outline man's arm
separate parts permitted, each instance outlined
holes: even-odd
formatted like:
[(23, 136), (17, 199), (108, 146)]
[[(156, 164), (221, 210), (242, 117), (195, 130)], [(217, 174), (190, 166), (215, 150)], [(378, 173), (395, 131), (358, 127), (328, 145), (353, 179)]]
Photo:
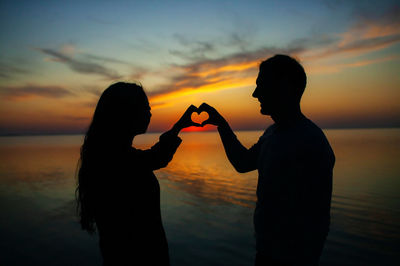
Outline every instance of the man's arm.
[(248, 149), (242, 145), (230, 127), (228, 123), (216, 110), (216, 109), (205, 103), (204, 103), (198, 108), (199, 112), (204, 111), (208, 113), (209, 117), (207, 120), (202, 123), (202, 126), (209, 124), (216, 125), (228, 159), (233, 166), (238, 172), (243, 173), (251, 171), (257, 169), (257, 161), (259, 150), (260, 145), (256, 144), (252, 148)]

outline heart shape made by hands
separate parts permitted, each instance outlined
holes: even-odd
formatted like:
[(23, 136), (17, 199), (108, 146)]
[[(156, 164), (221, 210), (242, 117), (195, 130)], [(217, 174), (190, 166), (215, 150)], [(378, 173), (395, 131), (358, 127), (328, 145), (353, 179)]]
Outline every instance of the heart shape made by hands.
[(207, 112), (203, 111), (204, 112), (200, 112), (199, 114), (195, 112), (193, 112), (191, 116), (191, 120), (195, 123), (201, 124), (201, 123), (209, 118), (209, 116)]

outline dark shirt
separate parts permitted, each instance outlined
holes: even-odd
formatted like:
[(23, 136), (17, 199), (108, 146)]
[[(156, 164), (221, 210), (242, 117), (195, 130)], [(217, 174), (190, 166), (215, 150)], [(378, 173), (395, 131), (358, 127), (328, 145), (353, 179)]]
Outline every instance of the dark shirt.
[(224, 140), (224, 146), (230, 149), (229, 154), (231, 162), (241, 171), (245, 172), (257, 169), (259, 174), (257, 189), (257, 200), (254, 218), (257, 251), (265, 254), (278, 261), (287, 262), (314, 260), (319, 257), (325, 240), (329, 230), (333, 170), (335, 159), (334, 154), (322, 130), (308, 119), (303, 118), (285, 125), (272, 125), (266, 130), (257, 143), (243, 153), (233, 132), (224, 127), (219, 130)]
[(160, 189), (158, 181), (153, 171), (166, 166), (171, 159), (181, 141), (180, 137), (172, 136), (166, 136), (165, 134), (160, 137), (160, 141), (148, 150), (142, 150), (129, 147), (125, 149), (115, 150), (107, 149), (100, 154), (104, 154), (98, 161), (98, 182), (93, 182), (97, 185), (95, 199), (95, 219), (99, 235), (100, 249), (103, 257), (104, 265), (137, 265), (139, 261), (142, 265), (169, 265), (168, 246), (167, 241), (162, 223), (160, 207)]

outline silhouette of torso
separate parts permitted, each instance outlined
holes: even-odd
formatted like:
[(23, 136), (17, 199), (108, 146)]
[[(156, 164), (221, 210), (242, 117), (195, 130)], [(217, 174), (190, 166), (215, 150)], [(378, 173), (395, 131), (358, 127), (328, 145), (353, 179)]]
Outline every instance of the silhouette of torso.
[(256, 237), (256, 251), (272, 261), (279, 261), (283, 263), (299, 263), (295, 265), (312, 265), (312, 263), (317, 262), (329, 229), (332, 186), (332, 174), (335, 158), (328, 141), (319, 127), (305, 117), (303, 117), (284, 124), (274, 124), (267, 129), (256, 144), (247, 150), (242, 146), (233, 132), (229, 127), (218, 127), (229, 160), (238, 172), (246, 172), (258, 169), (259, 175), (257, 189), (257, 201), (254, 216), (254, 222)]
[(105, 265), (137, 265), (139, 261), (141, 265), (169, 265), (168, 246), (162, 222), (160, 208), (160, 189), (158, 181), (152, 171), (166, 166), (171, 159), (181, 141), (178, 137), (174, 138), (165, 138), (148, 150), (141, 150), (130, 147), (117, 150), (103, 150), (98, 158), (97, 174), (98, 182), (92, 182), (97, 186), (95, 190), (95, 218), (99, 236), (100, 247)]
[(306, 118), (302, 118), (292, 123), (281, 125), (275, 124), (268, 128), (257, 144), (251, 148), (257, 156), (257, 167), (259, 174), (257, 189), (257, 202), (254, 217), (257, 250), (283, 261), (312, 261), (318, 258), (329, 230), (331, 194), (332, 190), (332, 173), (335, 160), (333, 152), (324, 134), (316, 125)]

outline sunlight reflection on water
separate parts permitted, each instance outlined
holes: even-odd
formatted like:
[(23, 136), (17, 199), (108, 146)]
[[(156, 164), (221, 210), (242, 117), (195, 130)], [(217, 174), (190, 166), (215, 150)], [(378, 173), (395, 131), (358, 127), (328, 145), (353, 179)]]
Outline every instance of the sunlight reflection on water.
[[(79, 229), (74, 212), (75, 205), (73, 200), (76, 181), (74, 177), (82, 136), (38, 136), (34, 137), (0, 137), (0, 243), (0, 256), (7, 265), (100, 265), (96, 237), (90, 237)], [(257, 171), (239, 175), (229, 163), (216, 132), (182, 133), (183, 142), (168, 167), (155, 172), (161, 184), (162, 215), (170, 247), (172, 265), (252, 265), (254, 246), (252, 215), (256, 198)], [(334, 173), (334, 186), (332, 202), (332, 227), (322, 258), (321, 265), (399, 265), (400, 215), (398, 207), (400, 203), (399, 193), (400, 183), (400, 129), (384, 129), (380, 130), (326, 130), (327, 135), (335, 152), (337, 160)], [(159, 134), (147, 134), (138, 138), (133, 142), (136, 147), (149, 148), (157, 139)], [(239, 132), (238, 137), (248, 148), (257, 141), (262, 132)]]

